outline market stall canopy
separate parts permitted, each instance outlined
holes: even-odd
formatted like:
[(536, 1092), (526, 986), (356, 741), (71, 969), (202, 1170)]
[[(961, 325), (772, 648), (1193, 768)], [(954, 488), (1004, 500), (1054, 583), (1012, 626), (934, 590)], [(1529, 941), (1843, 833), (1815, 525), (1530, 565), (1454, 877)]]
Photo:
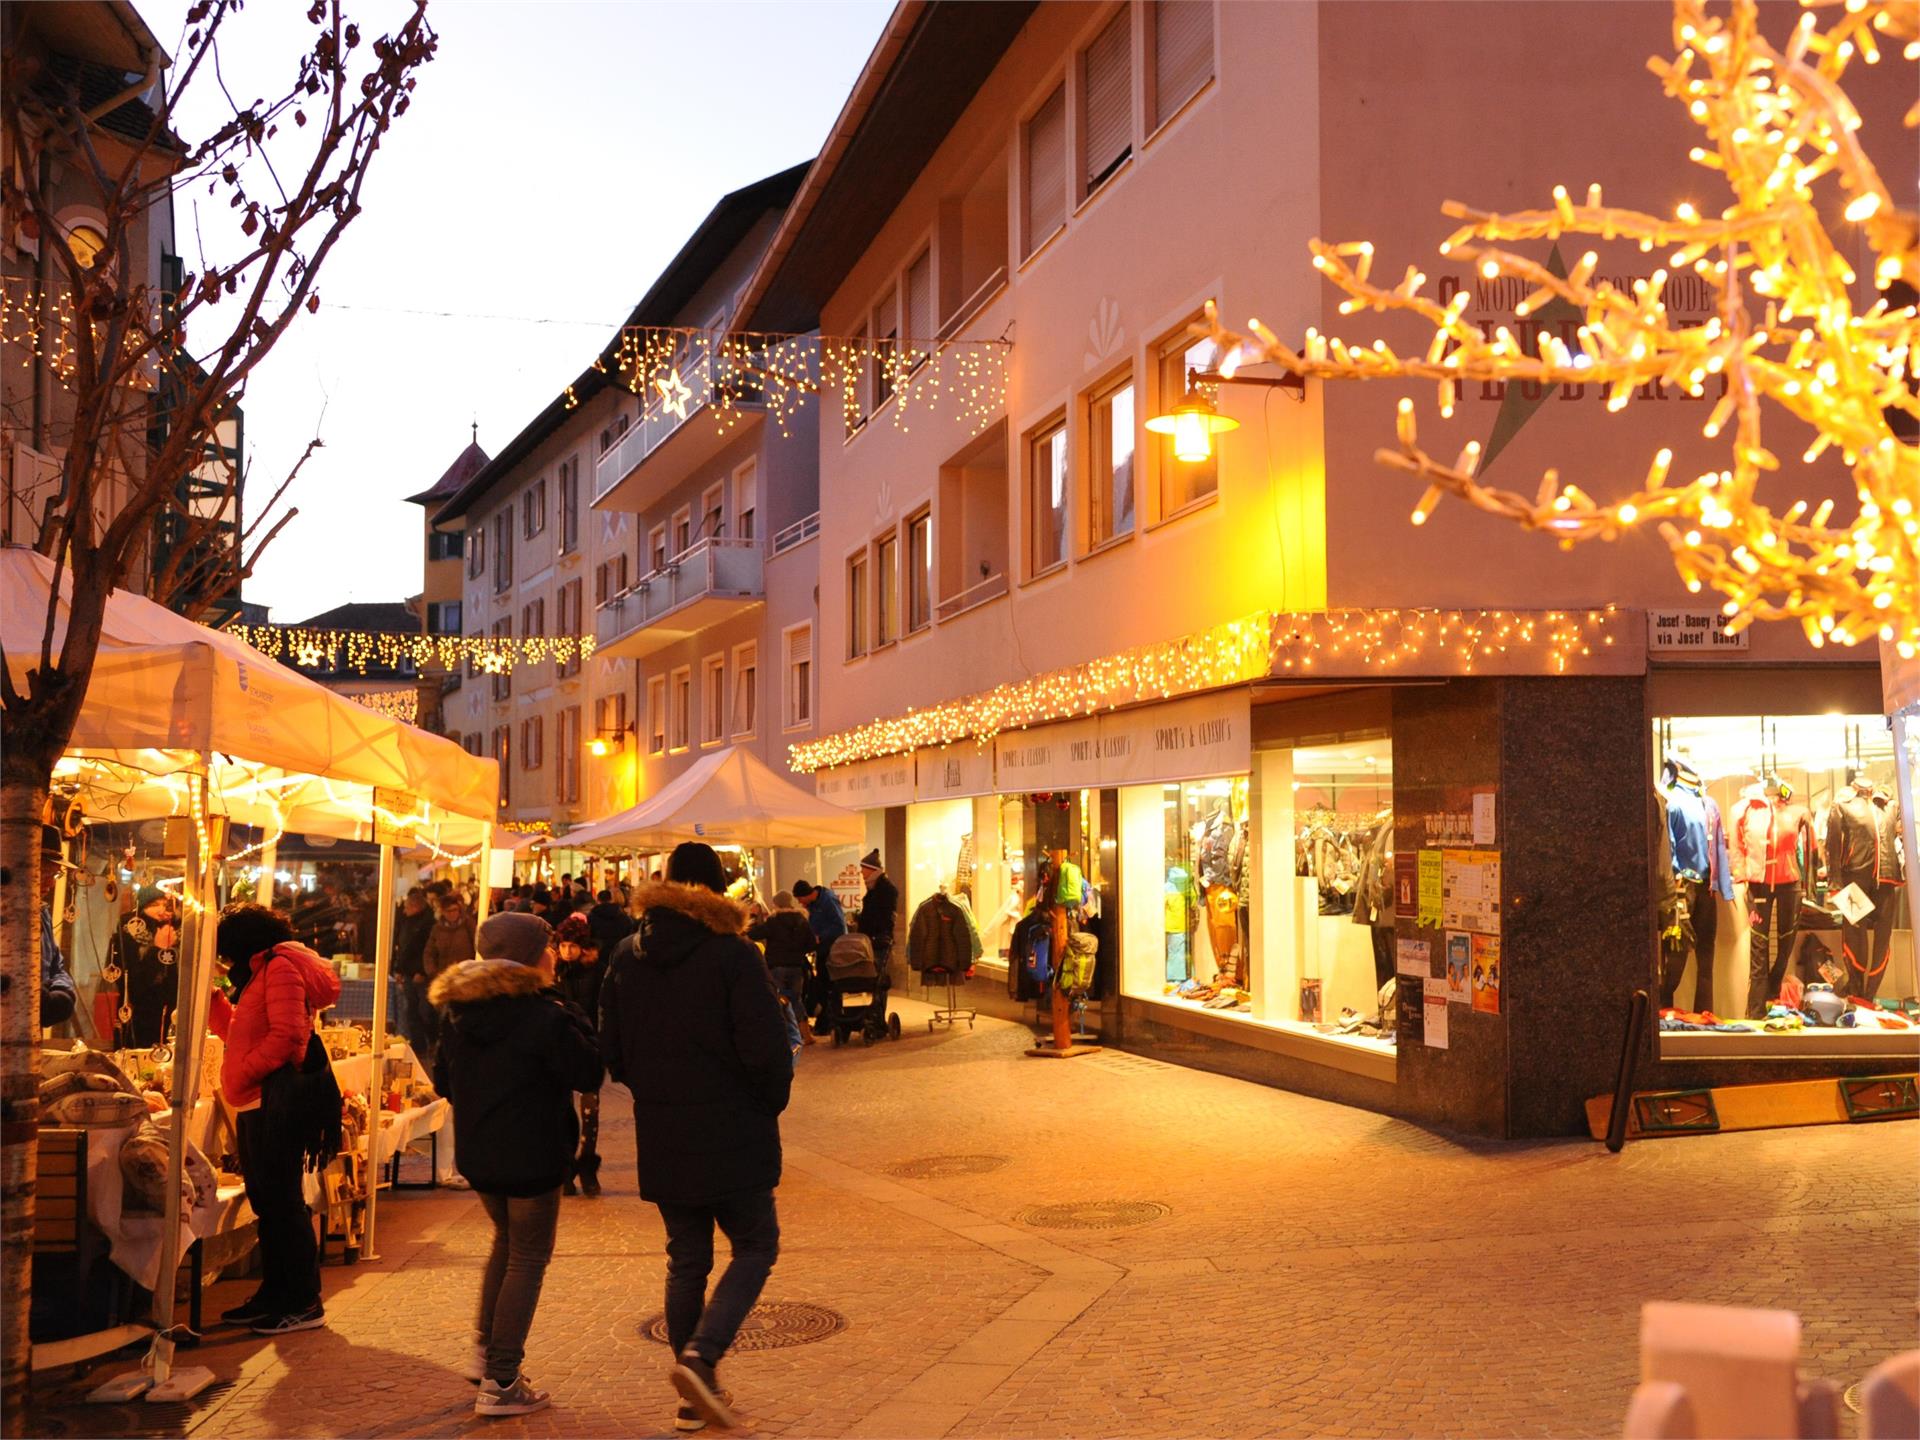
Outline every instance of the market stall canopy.
[[(187, 812), (187, 773), (208, 764), (215, 810), (241, 823), (355, 839), (378, 840), (372, 821), (377, 799), (384, 832), (403, 831), (438, 845), (470, 847), (481, 842), (497, 808), (497, 762), (366, 708), (261, 655), (236, 637), (198, 625), (137, 594), (117, 589), (107, 601), (98, 656), (69, 746), (55, 776), (83, 787), (88, 815), (108, 819), (141, 819)], [(37, 665), (54, 569), (51, 559), (21, 546), (0, 547), (0, 638), (13, 684), (24, 691), (27, 671)], [(65, 637), (71, 577), (63, 569), (54, 636), (55, 654)]]
[(662, 850), (687, 840), (751, 848), (819, 846), (862, 842), (865, 824), (858, 813), (821, 799), (777, 774), (748, 750), (737, 745), (703, 758), (648, 800), (608, 819), (569, 831), (557, 844), (566, 848)]

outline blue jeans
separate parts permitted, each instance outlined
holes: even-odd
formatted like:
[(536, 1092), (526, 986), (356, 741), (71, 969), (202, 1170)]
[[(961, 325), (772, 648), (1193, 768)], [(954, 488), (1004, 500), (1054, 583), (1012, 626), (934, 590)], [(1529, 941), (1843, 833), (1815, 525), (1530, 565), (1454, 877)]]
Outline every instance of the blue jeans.
[[(716, 1365), (727, 1352), (762, 1291), (778, 1256), (779, 1230), (773, 1191), (767, 1188), (704, 1205), (658, 1204), (667, 1232), (666, 1318), (672, 1352), (677, 1357), (691, 1347), (708, 1365)], [(705, 1288), (714, 1263), (713, 1232), (716, 1223), (733, 1248), (731, 1261), (708, 1299)]]

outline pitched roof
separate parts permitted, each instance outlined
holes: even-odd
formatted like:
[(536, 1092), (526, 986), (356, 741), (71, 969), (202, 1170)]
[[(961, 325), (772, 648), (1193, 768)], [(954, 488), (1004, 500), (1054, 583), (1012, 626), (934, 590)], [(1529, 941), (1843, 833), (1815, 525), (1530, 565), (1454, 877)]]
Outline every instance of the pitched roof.
[(420, 616), (404, 601), (385, 602), (349, 602), (295, 623), (292, 628), (352, 630), (379, 633), (414, 633), (420, 630)]
[[(141, 83), (143, 76), (112, 66), (59, 53), (48, 54), (41, 90), (54, 103), (65, 101), (70, 93), (77, 110), (90, 111)], [(97, 120), (101, 128), (137, 145), (144, 144), (153, 130), (156, 114), (143, 97), (129, 98)], [(183, 152), (187, 146), (169, 129), (163, 127), (153, 136), (156, 148)]]
[(846, 102), (816, 162), (741, 298), (736, 327), (800, 333), (817, 327), (820, 308), (846, 278), (1016, 38), (1036, 6), (1036, 0), (1004, 0), (994, 4), (962, 3), (958, 0), (901, 0)]
[[(638, 303), (622, 327), (669, 325), (768, 210), (784, 210), (800, 187), (811, 164), (809, 160), (722, 196)], [(508, 476), (521, 459), (561, 427), (570, 413), (613, 383), (621, 336), (618, 332), (589, 367), (547, 405), (436, 513), (435, 520), (455, 519), (467, 513), (496, 484)]]
[(476, 439), (465, 447), (434, 484), (421, 492), (407, 497), (407, 502), (426, 505), (436, 503), (453, 495), (488, 463), (490, 458), (478, 444)]

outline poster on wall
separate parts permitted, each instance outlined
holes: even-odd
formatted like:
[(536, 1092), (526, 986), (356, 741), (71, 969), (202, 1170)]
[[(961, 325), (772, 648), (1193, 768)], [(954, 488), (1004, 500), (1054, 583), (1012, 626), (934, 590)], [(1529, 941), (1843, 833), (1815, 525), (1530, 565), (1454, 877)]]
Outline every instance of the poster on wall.
[(1443, 851), (1443, 900), (1441, 924), (1446, 928), (1498, 935), (1500, 927), (1500, 857), (1497, 851), (1465, 850)]
[(1422, 927), (1438, 927), (1442, 924), (1444, 895), (1444, 873), (1443, 852), (1433, 849), (1422, 849), (1418, 854), (1418, 882), (1419, 888), (1417, 922)]
[(1400, 915), (1418, 915), (1418, 851), (1398, 848), (1394, 855), (1395, 881), (1395, 912)]
[(1424, 1032), (1424, 978), (1417, 982), (1411, 977), (1394, 985), (1397, 1035), (1398, 1044), (1403, 1048), (1419, 1040)]
[(1396, 974), (1425, 978), (1431, 975), (1431, 948), (1428, 941), (1400, 939), (1396, 942)]
[(1471, 937), (1464, 932), (1448, 932), (1445, 941), (1445, 977), (1450, 997), (1461, 1003), (1471, 1003), (1469, 980), (1471, 962)]
[(1445, 977), (1428, 977), (1423, 983), (1422, 997), (1423, 1001), (1424, 1043), (1428, 1048), (1449, 1049), (1448, 996), (1448, 983)]
[(1472, 808), (1472, 839), (1475, 846), (1490, 846), (1496, 843), (1496, 810), (1495, 794), (1491, 791), (1476, 791), (1473, 797)]
[(1500, 938), (1494, 935), (1474, 934), (1471, 938), (1471, 985), (1473, 1010), (1480, 1013), (1499, 1014), (1501, 1009), (1500, 1000)]

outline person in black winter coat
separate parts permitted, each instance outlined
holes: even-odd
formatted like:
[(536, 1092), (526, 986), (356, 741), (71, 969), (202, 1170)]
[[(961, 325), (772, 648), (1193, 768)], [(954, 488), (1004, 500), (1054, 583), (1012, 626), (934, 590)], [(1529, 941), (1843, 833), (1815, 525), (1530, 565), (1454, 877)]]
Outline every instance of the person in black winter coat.
[(480, 958), (459, 962), (434, 978), (429, 997), (445, 1014), (435, 1072), (435, 1085), (452, 1103), (458, 1168), (476, 1191), (494, 1226), (492, 1249), (485, 1267), (468, 1377), (481, 1384), (474, 1411), (487, 1417), (522, 1414), (545, 1407), (549, 1400), (519, 1370), (554, 1239), (562, 1185), (572, 1176), (577, 1132), (572, 1093), (600, 1088), (604, 1071), (590, 1023), (553, 988), (555, 958), (545, 922), (520, 913), (491, 916), (477, 931)]
[(898, 889), (885, 873), (877, 849), (862, 858), (860, 866), (865, 893), (853, 927), (871, 940), (880, 974), (885, 977), (894, 944), (900, 902)]
[(807, 915), (791, 892), (780, 891), (773, 898), (773, 908), (766, 918), (748, 927), (748, 938), (765, 946), (765, 961), (778, 993), (788, 1006), (805, 1044), (815, 1043), (811, 1025), (807, 1023), (807, 1011), (804, 996), (815, 940)]
[[(746, 912), (722, 893), (725, 882), (718, 857), (709, 846), (687, 842), (672, 853), (666, 882), (640, 886), (641, 928), (615, 955), (601, 992), (601, 1045), (611, 1075), (633, 1094), (640, 1195), (658, 1206), (667, 1230), (666, 1322), (676, 1363), (672, 1378), (683, 1399), (680, 1422), (693, 1429), (704, 1419), (725, 1427), (734, 1422), (714, 1372), (763, 1289), (779, 1250), (774, 1190), (782, 1174), (778, 1118), (788, 1103), (793, 1068), (784, 1021), (764, 962), (745, 936)], [(731, 1242), (732, 1261), (707, 1300), (716, 1223)]]
[[(589, 930), (589, 920), (576, 914), (563, 921), (554, 933), (557, 958), (556, 977), (558, 991), (585, 1015), (597, 1033), (599, 1018), (599, 999), (606, 967), (602, 961), (600, 941)], [(602, 1192), (597, 1176), (601, 1162), (597, 1149), (601, 1097), (599, 1087), (578, 1093), (580, 1140), (573, 1173), (564, 1184), (563, 1194), (597, 1196)]]
[(586, 923), (598, 941), (602, 956), (609, 956), (617, 943), (631, 933), (636, 926), (623, 905), (616, 903), (610, 891), (602, 889), (598, 894), (596, 903), (586, 911)]

